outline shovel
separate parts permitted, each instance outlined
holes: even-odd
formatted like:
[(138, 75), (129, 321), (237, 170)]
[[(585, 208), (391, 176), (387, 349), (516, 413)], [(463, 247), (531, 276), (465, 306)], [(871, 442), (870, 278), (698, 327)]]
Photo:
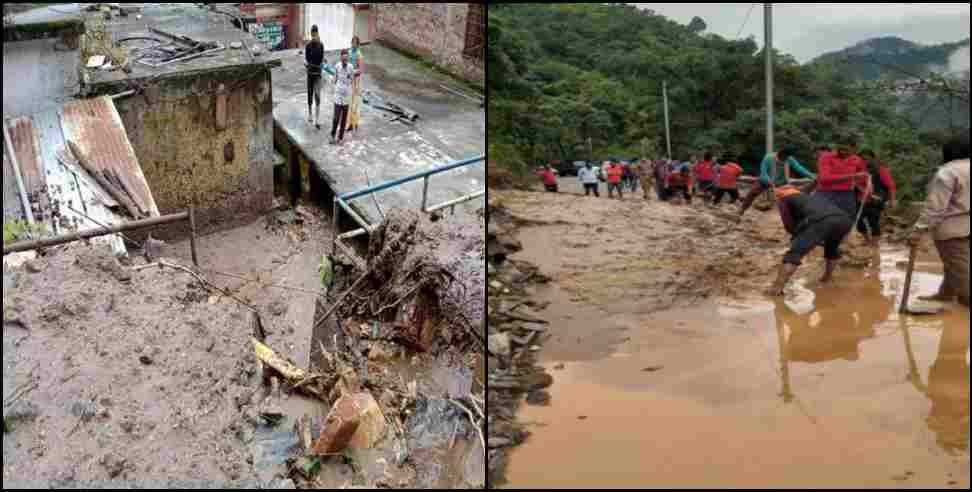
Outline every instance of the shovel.
[(936, 315), (944, 312), (944, 307), (940, 305), (928, 303), (924, 303), (913, 305), (910, 304), (910, 296), (911, 288), (918, 250), (918, 246), (912, 245), (910, 249), (909, 261), (906, 276), (902, 304), (899, 310), (899, 314), (918, 315)]

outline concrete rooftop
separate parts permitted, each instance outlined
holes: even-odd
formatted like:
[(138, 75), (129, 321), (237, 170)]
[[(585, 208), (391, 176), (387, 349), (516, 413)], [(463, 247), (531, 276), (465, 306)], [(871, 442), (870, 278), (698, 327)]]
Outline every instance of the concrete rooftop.
[[(333, 146), (328, 143), (333, 111), (333, 85), (327, 82), (322, 92), (321, 130), (316, 130), (307, 120), (306, 74), (303, 53), (299, 49), (276, 52), (272, 55), (284, 64), (272, 72), (275, 123), (304, 153), (337, 193), (356, 191), (377, 184), (406, 176), (454, 161), (486, 153), (486, 114), (478, 103), (453, 95), (441, 88), (441, 84), (470, 93), (461, 83), (375, 42), (362, 48), (365, 58), (364, 91), (417, 112), (421, 118), (413, 125), (390, 121), (392, 114), (365, 104), (361, 109), (361, 134), (346, 134), (344, 145)], [(485, 189), (486, 172), (483, 164), (434, 176), (431, 180), (429, 206)], [(417, 210), (421, 207), (422, 181), (378, 193), (377, 197), (385, 211), (394, 207), (405, 207)], [(355, 204), (374, 222), (381, 217), (373, 200), (367, 197), (356, 200)], [(337, 52), (328, 52), (325, 58), (333, 63), (339, 60)], [(478, 208), (483, 204), (481, 199), (467, 206)]]
[[(131, 14), (125, 17), (115, 17), (106, 22), (106, 29), (115, 41), (134, 36), (151, 37), (169, 44), (171, 40), (150, 30), (154, 28), (176, 35), (189, 37), (197, 41), (217, 42), (226, 49), (205, 56), (182, 62), (171, 63), (160, 67), (152, 67), (133, 60), (131, 64), (132, 72), (128, 73), (120, 70), (86, 70), (86, 83), (94, 85), (152, 77), (160, 77), (200, 70), (211, 70), (251, 64), (267, 61), (267, 50), (261, 45), (261, 54), (250, 57), (246, 49), (232, 49), (230, 43), (243, 41), (251, 48), (260, 44), (254, 36), (235, 27), (230, 16), (211, 11), (207, 8), (201, 8), (195, 4), (178, 3), (174, 4), (142, 4), (122, 4), (128, 9), (140, 8), (139, 14)], [(145, 48), (158, 43), (148, 40), (130, 40), (120, 44), (131, 51), (136, 48)]]
[(3, 43), (3, 116), (8, 117), (21, 116), (40, 112), (60, 107), (66, 101), (72, 99), (77, 95), (79, 74), (79, 52), (75, 50), (66, 50), (55, 39), (39, 39), (35, 40)]

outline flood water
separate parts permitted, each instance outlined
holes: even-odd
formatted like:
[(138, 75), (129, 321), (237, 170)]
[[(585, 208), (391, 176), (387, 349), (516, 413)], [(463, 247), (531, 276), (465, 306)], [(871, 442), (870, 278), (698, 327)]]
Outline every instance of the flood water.
[[(740, 305), (716, 300), (684, 310), (648, 315), (620, 311), (604, 312), (575, 303), (554, 283), (537, 294), (552, 305), (543, 313), (558, 335), (545, 346), (541, 362), (555, 379), (550, 407), (522, 406), (519, 415), (533, 435), (512, 453), (507, 476), (509, 488), (758, 487), (820, 487), (969, 488), (969, 309), (949, 304), (947, 314), (927, 317), (898, 316), (897, 311), (904, 281), (903, 251), (884, 249), (879, 268), (840, 272), (834, 286), (803, 289), (782, 301)], [(941, 279), (941, 267), (930, 258), (919, 266), (913, 289), (919, 295), (933, 294)]]

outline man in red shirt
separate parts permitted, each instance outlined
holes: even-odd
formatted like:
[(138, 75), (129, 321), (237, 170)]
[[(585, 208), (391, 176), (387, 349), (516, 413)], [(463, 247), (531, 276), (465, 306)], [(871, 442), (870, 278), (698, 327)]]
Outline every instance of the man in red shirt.
[(680, 170), (676, 170), (666, 177), (666, 188), (669, 196), (674, 196), (680, 193), (688, 203), (692, 203), (692, 196), (690, 191), (693, 186), (693, 180), (688, 165), (684, 165)]
[(731, 199), (730, 203), (735, 204), (738, 200), (740, 196), (738, 190), (738, 178), (744, 171), (742, 167), (732, 159), (727, 159), (719, 170), (716, 183), (717, 189), (714, 194), (713, 205), (719, 206), (723, 197), (728, 194)]
[(622, 183), (625, 171), (623, 166), (616, 159), (612, 159), (612, 161), (608, 168), (607, 174), (608, 176), (608, 183), (609, 197), (613, 199), (613, 193), (616, 189), (619, 199), (623, 199), (623, 188)]
[(693, 171), (698, 182), (699, 189), (705, 196), (709, 196), (714, 186), (715, 178), (715, 171), (712, 153), (706, 153), (703, 160), (694, 166)]
[(547, 165), (536, 173), (541, 179), (547, 192), (557, 193), (559, 189), (556, 175), (551, 166)]
[(860, 156), (856, 155), (857, 139), (851, 136), (846, 136), (840, 139), (837, 152), (823, 153), (818, 163), (819, 173), (817, 181), (817, 194), (826, 199), (849, 215), (852, 219), (856, 219), (858, 214), (857, 188), (866, 189), (868, 176), (866, 163)]

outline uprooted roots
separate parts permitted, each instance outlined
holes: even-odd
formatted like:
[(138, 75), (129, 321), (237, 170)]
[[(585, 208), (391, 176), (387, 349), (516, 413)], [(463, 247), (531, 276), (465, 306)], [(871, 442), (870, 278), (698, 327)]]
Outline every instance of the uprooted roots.
[(427, 315), (437, 322), (446, 322), (457, 328), (459, 332), (473, 334), (473, 326), (461, 307), (466, 300), (466, 288), (435, 253), (435, 248), (427, 246), (435, 243), (427, 233), (421, 217), (418, 213), (410, 211), (392, 211), (381, 227), (371, 234), (368, 256), (368, 277), (361, 290), (352, 294), (352, 298), (343, 310), (345, 316), (365, 317), (390, 322), (399, 319), (405, 307), (416, 300), (425, 306)]

